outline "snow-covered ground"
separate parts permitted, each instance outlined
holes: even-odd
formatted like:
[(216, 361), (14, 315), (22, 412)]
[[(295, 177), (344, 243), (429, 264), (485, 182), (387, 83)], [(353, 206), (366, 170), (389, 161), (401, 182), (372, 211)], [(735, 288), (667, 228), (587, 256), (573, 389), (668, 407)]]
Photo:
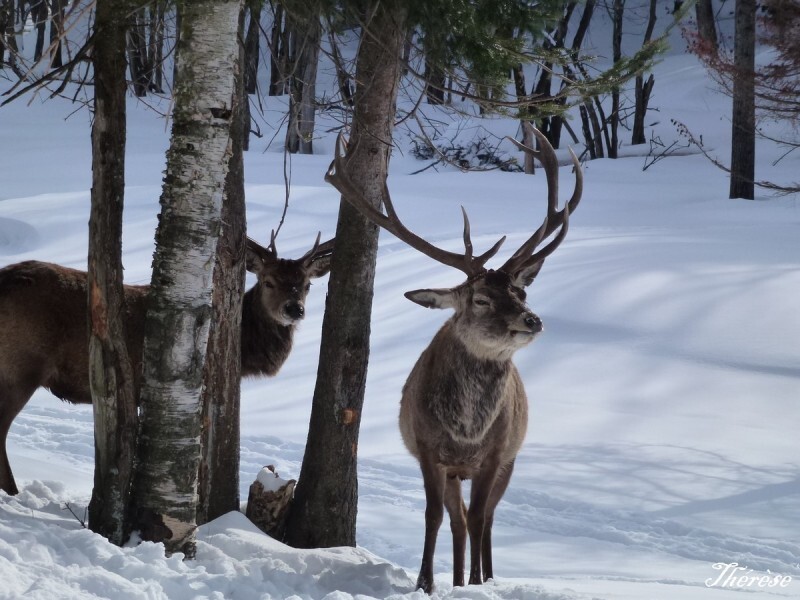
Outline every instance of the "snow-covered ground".
[[(546, 334), (516, 356), (530, 399), (531, 423), (510, 487), (497, 511), (494, 537), (496, 582), (452, 590), (448, 526), (442, 527), (436, 559), (436, 598), (703, 600), (767, 597), (800, 598), (800, 461), (798, 457), (800, 358), (797, 298), (800, 293), (800, 209), (797, 198), (760, 195), (757, 201), (727, 200), (727, 176), (698, 155), (670, 157), (642, 172), (643, 156), (585, 163), (585, 193), (566, 240), (529, 291), (529, 305), (544, 319)], [(0, 598), (148, 598), (424, 598), (413, 589), (422, 549), (424, 496), (416, 463), (403, 448), (396, 425), (399, 391), (414, 362), (447, 314), (423, 310), (402, 298), (407, 289), (458, 284), (460, 277), (382, 233), (376, 286), (371, 360), (360, 443), (358, 549), (291, 550), (260, 533), (237, 513), (201, 527), (196, 561), (185, 562), (150, 543), (119, 550), (83, 528), (66, 506), (82, 518), (92, 488), (93, 438), (90, 407), (65, 405), (41, 390), (16, 419), (8, 440), (9, 457), (22, 493), (12, 498), (0, 492)], [(42, 103), (38, 98), (0, 108), (0, 266), (32, 258), (85, 268), (90, 179), (89, 113), (61, 100)], [(507, 233), (506, 253), (521, 243), (544, 216), (544, 178), (496, 172), (463, 173), (447, 168), (409, 175), (426, 165), (411, 158), (407, 134), (399, 130), (389, 184), (397, 209), (410, 227), (438, 244), (460, 250), (460, 204), (470, 212), (475, 246), (484, 248)], [(308, 424), (326, 282), (315, 284), (293, 354), (276, 379), (243, 382), (241, 497), (263, 465), (275, 464), (283, 477), (298, 476)], [(148, 282), (167, 131), (164, 121), (131, 99), (128, 144), (124, 258), (128, 283)], [(724, 159), (728, 157), (729, 100), (715, 92), (694, 58), (674, 54), (656, 67), (654, 129), (667, 144), (678, 137), (670, 118), (685, 123)], [(309, 248), (317, 231), (334, 233), (339, 198), (322, 178), (332, 154), (333, 136), (317, 140), (316, 155), (291, 157), (292, 203), (277, 245), (282, 254), (297, 256)], [(268, 129), (246, 156), (249, 235), (265, 241), (278, 220), (284, 197), (282, 149)], [(781, 151), (759, 146), (758, 179), (797, 180), (800, 159), (795, 152), (773, 166)], [(730, 562), (767, 577), (761, 584), (724, 580), (710, 587)], [(515, 134), (515, 122), (494, 118), (487, 126), (496, 135)], [(572, 173), (561, 169), (562, 197), (571, 189)], [(462, 121), (452, 126), (462, 137), (474, 124)], [(272, 102), (267, 125), (283, 107)]]

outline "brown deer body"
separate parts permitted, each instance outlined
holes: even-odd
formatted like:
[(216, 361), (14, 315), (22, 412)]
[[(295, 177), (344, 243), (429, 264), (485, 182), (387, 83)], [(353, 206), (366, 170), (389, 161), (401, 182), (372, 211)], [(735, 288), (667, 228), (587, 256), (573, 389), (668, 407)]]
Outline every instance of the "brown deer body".
[[(87, 272), (43, 262), (27, 261), (0, 268), (0, 488), (10, 494), (18, 492), (7, 456), (6, 441), (12, 422), (38, 388), (47, 388), (57, 397), (73, 403), (90, 403), (88, 351)], [(258, 276), (258, 283), (244, 294), (242, 318), (242, 376), (275, 375), (289, 355), (296, 325), (304, 317), (304, 303), (311, 279), (326, 274), (329, 268), (332, 241), (319, 245), (319, 237), (312, 250), (299, 260), (278, 259), (273, 242), (267, 250), (251, 240), (247, 243), (247, 268)], [(126, 346), (133, 361), (135, 390), (139, 389), (148, 286), (125, 286), (125, 323)]]
[[(541, 152), (517, 144), (541, 160), (548, 181), (548, 212), (542, 224), (499, 270), (486, 270), (483, 264), (497, 252), (504, 238), (481, 256), (473, 256), (469, 223), (464, 212), (464, 255), (437, 248), (404, 227), (398, 218), (388, 193), (383, 195), (386, 215), (367, 202), (348, 179), (339, 139), (335, 158), (326, 177), (362, 214), (419, 251), (468, 275), (466, 282), (452, 289), (424, 289), (406, 293), (407, 298), (428, 308), (452, 308), (456, 313), (446, 322), (417, 361), (403, 388), (399, 421), (403, 442), (420, 463), (426, 496), (424, 548), (417, 586), (429, 594), (433, 587), (433, 559), (438, 531), (446, 508), (450, 516), (454, 557), (453, 585), (464, 585), (466, 538), (470, 536), (470, 584), (480, 583), (493, 577), (491, 534), (494, 512), (509, 483), (515, 460), (526, 435), (528, 406), (522, 379), (512, 361), (513, 353), (530, 343), (542, 330), (542, 322), (526, 305), (524, 288), (531, 284), (544, 262), (566, 236), (569, 214), (578, 206), (582, 191), (582, 176), (577, 158), (572, 154), (577, 178), (572, 198), (561, 211), (557, 210), (558, 165), (554, 150), (540, 132), (532, 130), (541, 145)], [(462, 479), (472, 479), (469, 509), (463, 503), (461, 487)], [(552, 241), (536, 252), (537, 246), (557, 231)]]

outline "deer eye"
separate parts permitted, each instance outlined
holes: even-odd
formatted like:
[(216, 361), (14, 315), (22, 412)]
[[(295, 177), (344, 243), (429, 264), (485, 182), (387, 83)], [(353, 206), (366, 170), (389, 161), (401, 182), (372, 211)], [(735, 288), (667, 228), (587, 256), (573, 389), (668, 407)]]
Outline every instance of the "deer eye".
[(489, 300), (483, 297), (476, 297), (474, 300), (475, 305), (480, 306), (489, 306), (490, 304)]
[(271, 282), (266, 280), (263, 283), (264, 287), (265, 287), (269, 289), (274, 289), (275, 285)]
[(311, 283), (307, 283), (305, 287), (305, 291), (307, 292), (309, 291), (312, 284)]

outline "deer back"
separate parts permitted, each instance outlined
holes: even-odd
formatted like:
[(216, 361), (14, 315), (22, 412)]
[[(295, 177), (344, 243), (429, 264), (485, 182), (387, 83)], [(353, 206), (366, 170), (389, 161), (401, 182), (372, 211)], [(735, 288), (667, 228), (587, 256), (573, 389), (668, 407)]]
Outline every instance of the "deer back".
[[(75, 403), (91, 403), (88, 380), (88, 357), (87, 276), (85, 272), (49, 263), (34, 261), (26, 261), (0, 269), (0, 325), (4, 329), (0, 342), (0, 366), (3, 378), (14, 381), (14, 385), (32, 391), (38, 387), (46, 387), (56, 396)], [(128, 350), (134, 364), (134, 373), (139, 374), (147, 287), (143, 286), (125, 286), (126, 314), (124, 320)]]

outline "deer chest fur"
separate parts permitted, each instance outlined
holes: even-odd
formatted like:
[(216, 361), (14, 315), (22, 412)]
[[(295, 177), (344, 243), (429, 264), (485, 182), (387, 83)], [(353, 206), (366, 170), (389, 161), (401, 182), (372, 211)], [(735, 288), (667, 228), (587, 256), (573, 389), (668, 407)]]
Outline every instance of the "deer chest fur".
[[(439, 352), (429, 348), (423, 355), (409, 379), (406, 392), (415, 398), (406, 397), (403, 401), (418, 404), (416, 412), (426, 413), (432, 429), (439, 430), (443, 444), (456, 446), (479, 444), (504, 409), (508, 409), (507, 385), (513, 364), (507, 360), (487, 360), (476, 357), (456, 338), (447, 335), (448, 339), (439, 339), (447, 345), (447, 352)], [(425, 394), (417, 394), (414, 389), (425, 389)]]

